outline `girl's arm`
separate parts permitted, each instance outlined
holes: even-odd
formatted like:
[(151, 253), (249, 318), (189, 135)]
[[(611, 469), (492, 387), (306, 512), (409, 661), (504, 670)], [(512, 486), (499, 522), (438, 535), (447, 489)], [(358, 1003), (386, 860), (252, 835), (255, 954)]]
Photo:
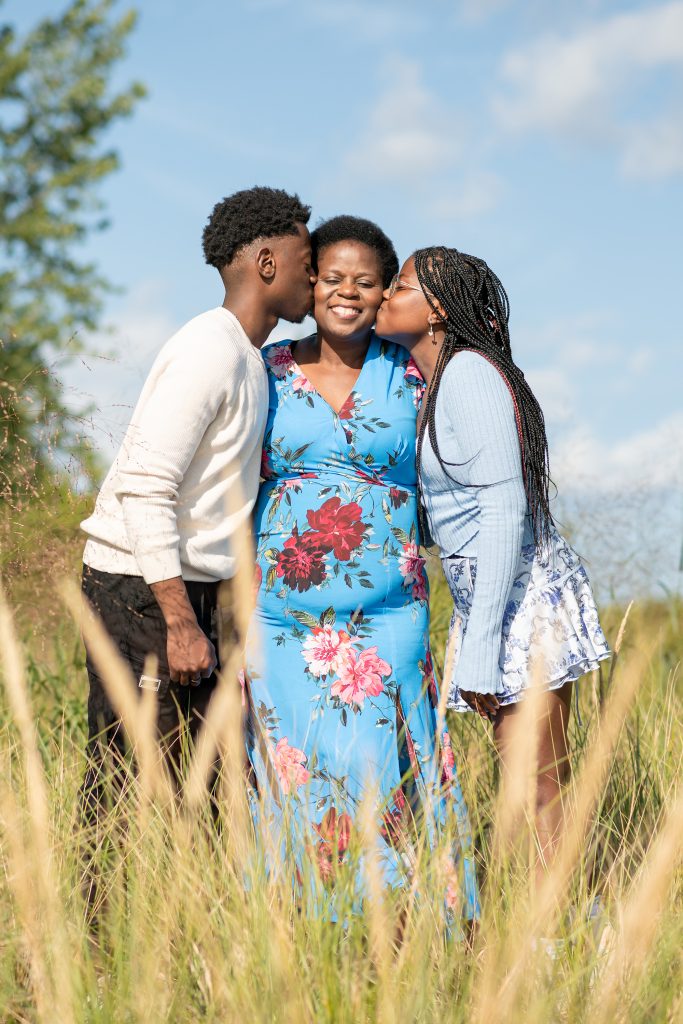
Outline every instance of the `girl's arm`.
[(503, 688), (499, 663), (503, 618), (519, 562), (527, 504), (523, 483), (520, 449), (513, 401), (503, 377), (484, 357), (472, 352), (462, 352), (453, 358), (443, 378), (438, 400), (444, 404), (463, 465), (449, 469), (451, 476), (472, 488), (479, 506), (480, 524), (476, 542), (476, 575), (472, 605), (453, 681), (461, 690), (495, 694)]

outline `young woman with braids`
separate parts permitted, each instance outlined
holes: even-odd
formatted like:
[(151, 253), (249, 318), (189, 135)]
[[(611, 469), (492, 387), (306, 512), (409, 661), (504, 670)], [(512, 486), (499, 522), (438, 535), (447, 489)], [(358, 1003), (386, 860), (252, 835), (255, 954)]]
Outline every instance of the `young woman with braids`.
[(538, 724), (537, 824), (542, 864), (552, 856), (562, 825), (561, 791), (569, 776), (567, 730), (573, 682), (609, 655), (584, 567), (554, 527), (549, 505), (548, 451), (543, 414), (523, 375), (512, 359), (508, 326), (509, 304), (503, 285), (483, 260), (443, 246), (418, 250), (392, 282), (377, 316), (377, 334), (408, 348), (428, 384), (416, 443), (423, 509), (454, 600), (451, 640), (449, 705), (459, 711), (473, 710), (492, 721), (496, 748), (505, 766), (520, 700), (532, 681), (534, 661), (544, 669), (543, 711)]

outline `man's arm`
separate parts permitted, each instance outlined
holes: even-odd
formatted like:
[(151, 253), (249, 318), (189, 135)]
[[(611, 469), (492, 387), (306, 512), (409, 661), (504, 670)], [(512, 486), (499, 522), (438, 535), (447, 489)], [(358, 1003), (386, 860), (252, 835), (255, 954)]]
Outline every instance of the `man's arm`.
[(234, 354), (220, 339), (214, 344), (203, 344), (200, 359), (189, 345), (184, 351), (177, 351), (156, 377), (135, 417), (135, 421), (127, 439), (126, 452), (119, 465), (115, 489), (121, 505), (129, 541), (141, 574), (150, 587), (162, 611), (168, 630), (167, 652), (171, 679), (198, 684), (202, 676), (209, 676), (217, 663), (214, 647), (199, 627), (182, 579), (176, 509), (178, 493), (187, 470), (206, 431), (226, 397), (226, 386), (234, 384), (237, 369)]
[(129, 542), (142, 576), (149, 584), (181, 576), (180, 541), (176, 518), (176, 503), (183, 480), (206, 431), (226, 397), (227, 386), (235, 383), (235, 368), (229, 350), (221, 350), (215, 343), (204, 343), (200, 356), (190, 348), (174, 352), (166, 364), (157, 371), (147, 383), (124, 442), (115, 483), (115, 493), (120, 502)]
[(171, 679), (185, 685), (198, 685), (202, 677), (208, 678), (216, 668), (217, 659), (214, 647), (199, 626), (184, 583), (181, 577), (152, 583), (151, 589), (164, 617), (167, 627), (167, 654)]

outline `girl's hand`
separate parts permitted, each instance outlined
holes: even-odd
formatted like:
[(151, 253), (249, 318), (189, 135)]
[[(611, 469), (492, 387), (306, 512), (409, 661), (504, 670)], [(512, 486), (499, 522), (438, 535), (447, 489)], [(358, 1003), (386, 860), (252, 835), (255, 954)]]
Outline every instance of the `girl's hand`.
[(468, 706), (482, 717), (492, 721), (496, 716), (500, 705), (498, 700), (494, 694), (483, 693), (479, 693), (472, 691), (466, 691), (461, 689), (459, 693)]

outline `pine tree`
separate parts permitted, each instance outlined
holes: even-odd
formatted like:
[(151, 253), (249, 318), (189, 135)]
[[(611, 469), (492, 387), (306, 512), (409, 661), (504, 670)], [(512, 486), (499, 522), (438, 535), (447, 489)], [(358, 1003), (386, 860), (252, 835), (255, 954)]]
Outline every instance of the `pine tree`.
[(119, 92), (112, 91), (109, 80), (135, 22), (135, 12), (113, 16), (114, 0), (73, 0), (61, 16), (44, 18), (20, 39), (7, 22), (0, 29), (0, 499), (61, 473), (67, 460), (76, 458), (87, 475), (94, 465), (80, 436), (79, 419), (66, 405), (57, 367), (83, 349), (83, 336), (97, 329), (108, 284), (79, 250), (89, 235), (108, 226), (96, 186), (120, 165), (117, 153), (103, 144), (103, 137), (113, 122), (129, 115), (145, 91), (138, 82)]

